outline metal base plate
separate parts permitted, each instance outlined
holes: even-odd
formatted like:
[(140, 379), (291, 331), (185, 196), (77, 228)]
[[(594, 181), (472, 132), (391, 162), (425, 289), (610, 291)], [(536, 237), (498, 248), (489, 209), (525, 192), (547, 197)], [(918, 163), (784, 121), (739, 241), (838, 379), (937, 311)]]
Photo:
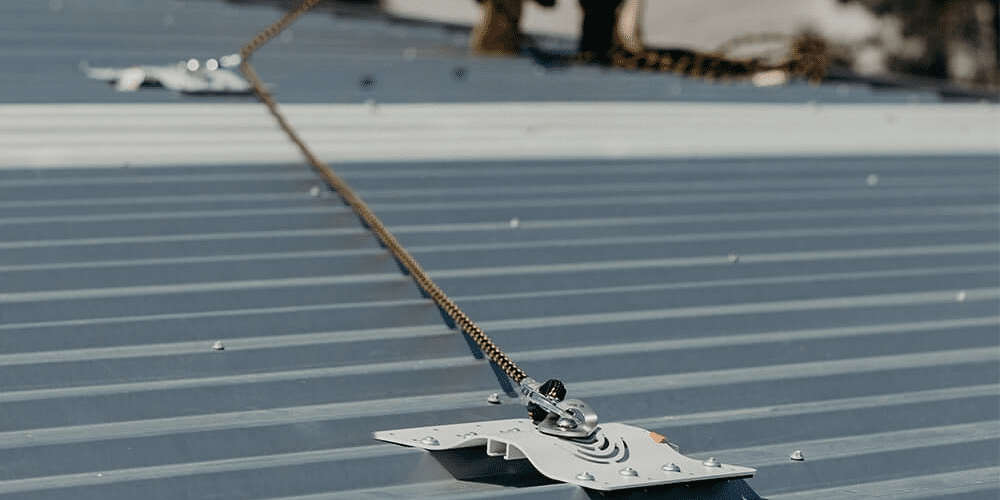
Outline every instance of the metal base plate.
[(503, 420), (381, 431), (373, 433), (377, 440), (434, 451), (483, 446), (489, 456), (503, 456), (506, 460), (527, 459), (542, 474), (555, 480), (598, 490), (615, 490), (708, 480), (746, 478), (753, 477), (756, 471), (751, 468), (722, 464), (711, 458), (704, 461), (684, 456), (668, 445), (655, 442), (648, 431), (624, 424), (610, 423), (600, 425), (592, 436), (585, 438), (563, 438), (542, 434), (528, 418)]

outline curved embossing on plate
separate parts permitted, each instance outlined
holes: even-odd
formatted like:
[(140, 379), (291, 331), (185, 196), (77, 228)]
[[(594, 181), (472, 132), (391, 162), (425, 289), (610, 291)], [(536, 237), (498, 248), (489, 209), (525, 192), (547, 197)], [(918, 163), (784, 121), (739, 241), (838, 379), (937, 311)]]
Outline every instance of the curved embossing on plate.
[(586, 438), (560, 440), (560, 446), (573, 454), (578, 458), (593, 463), (603, 464), (622, 463), (628, 460), (630, 454), (627, 443), (620, 437), (610, 438), (599, 429), (595, 434)]

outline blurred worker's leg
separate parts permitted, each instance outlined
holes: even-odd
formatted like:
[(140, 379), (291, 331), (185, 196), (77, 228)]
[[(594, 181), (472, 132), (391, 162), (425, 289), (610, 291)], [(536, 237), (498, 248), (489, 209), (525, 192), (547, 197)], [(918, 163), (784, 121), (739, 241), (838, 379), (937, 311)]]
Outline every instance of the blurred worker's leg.
[(519, 52), (521, 39), (520, 30), (520, 23), (522, 8), (522, 0), (481, 0), (481, 13), (480, 18), (471, 35), (470, 48), (473, 53), (496, 55), (515, 54)]
[(609, 53), (612, 47), (614, 27), (616, 23), (616, 11), (623, 0), (580, 0), (580, 4), (583, 11), (582, 28), (579, 49), (580, 53), (600, 61), (606, 61), (610, 59)]
[(617, 12), (617, 19), (614, 32), (613, 44), (631, 53), (636, 54), (642, 53), (645, 49), (642, 36), (641, 27), (642, 13), (644, 0), (625, 0), (619, 6)]
[(640, 53), (643, 49), (640, 27), (642, 0), (579, 0), (583, 13), (583, 23), (580, 44), (580, 52), (595, 60), (607, 62), (611, 61), (611, 53), (615, 50), (623, 50), (633, 53)]

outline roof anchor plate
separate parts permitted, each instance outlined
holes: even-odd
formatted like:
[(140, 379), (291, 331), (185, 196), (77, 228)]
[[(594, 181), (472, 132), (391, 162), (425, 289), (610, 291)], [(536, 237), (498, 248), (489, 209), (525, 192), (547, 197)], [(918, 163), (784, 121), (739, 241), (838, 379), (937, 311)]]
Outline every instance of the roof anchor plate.
[(485, 452), (491, 456), (502, 456), (508, 460), (526, 458), (542, 474), (552, 479), (592, 489), (606, 491), (709, 480), (747, 478), (755, 476), (755, 469), (719, 463), (714, 457), (704, 461), (682, 455), (667, 444), (655, 442), (649, 431), (637, 427), (615, 423), (600, 424), (591, 436), (580, 438), (555, 437), (539, 431), (529, 419), (502, 420), (380, 431), (373, 434), (377, 440), (434, 451), (485, 446)]

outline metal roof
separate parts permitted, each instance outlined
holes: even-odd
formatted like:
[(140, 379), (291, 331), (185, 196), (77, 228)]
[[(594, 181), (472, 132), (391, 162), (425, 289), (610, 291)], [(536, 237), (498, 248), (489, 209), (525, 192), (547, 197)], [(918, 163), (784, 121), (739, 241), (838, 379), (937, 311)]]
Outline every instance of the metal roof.
[[(1000, 171), (996, 106), (892, 105), (869, 107), (761, 104), (753, 118), (724, 119), (748, 105), (589, 104), (627, 81), (647, 81), (650, 95), (663, 91), (650, 76), (589, 69), (539, 75), (530, 61), (469, 60), (455, 47), (427, 67), (446, 82), (458, 60), (485, 76), (458, 83), (508, 89), (491, 97), (443, 92), (441, 81), (414, 78), (409, 100), (380, 86), (378, 102), (489, 101), (565, 98), (578, 104), (414, 106), (309, 105), (290, 109), (293, 119), (449, 294), (534, 378), (560, 377), (606, 421), (630, 423), (666, 435), (687, 454), (757, 468), (756, 479), (631, 493), (629, 498), (995, 498), (1000, 490)], [(517, 469), (488, 478), (458, 479), (466, 468), (498, 465), (476, 455), (446, 458), (372, 440), (371, 431), (523, 416), (523, 407), (485, 403), (498, 380), (344, 207), (296, 157), (262, 112), (230, 99), (208, 99), (186, 108), (169, 92), (124, 94), (82, 79), (75, 67), (82, 53), (102, 54), (107, 65), (228, 53), (276, 12), (210, 2), (64, 1), (3, 3), (1, 60), (19, 69), (0, 75), (5, 102), (75, 105), (3, 105), (0, 194), (0, 494), (5, 498), (172, 498), (309, 499), (419, 497), (463, 498), (581, 498), (598, 495)], [(302, 60), (323, 61), (351, 29), (376, 34), (387, 51), (422, 42), (437, 50), (456, 35), (441, 28), (316, 15), (296, 25), (288, 46), (313, 47)], [(369, 98), (345, 83), (319, 99), (320, 83), (278, 47), (257, 64), (285, 102), (357, 103)], [(854, 96), (855, 87), (737, 89), (676, 78), (680, 85), (726, 101), (801, 103)], [(649, 141), (642, 128), (681, 143), (716, 131), (734, 146), (722, 153), (710, 142), (649, 147), (636, 156), (609, 142), (575, 155), (558, 135), (524, 139), (534, 122), (590, 143), (637, 119), (648, 125), (617, 136), (629, 150)], [(498, 83), (575, 74), (579, 87), (543, 95)], [(365, 69), (378, 60), (378, 50), (352, 48), (342, 59)], [(908, 93), (868, 93), (866, 99), (909, 103)], [(330, 145), (358, 126), (356, 148)], [(466, 120), (435, 128), (433, 110)], [(583, 123), (584, 110), (616, 118)], [(506, 116), (507, 124), (482, 125), (489, 114)], [(828, 141), (808, 139), (829, 126)], [(108, 12), (136, 20), (123, 27)], [(737, 143), (742, 130), (758, 142)], [(683, 126), (702, 116), (705, 128)], [(245, 136), (225, 132), (243, 123)]]
[[(933, 93), (913, 90), (881, 92), (864, 85), (810, 86), (801, 82), (781, 88), (757, 88), (745, 83), (725, 86), (669, 75), (614, 71), (586, 67), (544, 68), (527, 59), (472, 58), (465, 54), (469, 31), (453, 26), (420, 24), (391, 19), (346, 17), (317, 12), (302, 19), (254, 56), (255, 66), (283, 103), (359, 103), (369, 100), (388, 103), (425, 102), (567, 101), (800, 102), (934, 102), (940, 98)], [(194, 57), (202, 60), (235, 52), (247, 39), (279, 16), (278, 9), (203, 0), (10, 0), (0, 7), (5, 16), (0, 21), (0, 67), (14, 69), (0, 76), (0, 102), (30, 103), (129, 102), (177, 102), (179, 98), (168, 92), (114, 93), (101, 83), (82, 79), (78, 68), (82, 60), (96, 67), (172, 63)], [(568, 50), (573, 41), (539, 37), (540, 45), (555, 50)]]

